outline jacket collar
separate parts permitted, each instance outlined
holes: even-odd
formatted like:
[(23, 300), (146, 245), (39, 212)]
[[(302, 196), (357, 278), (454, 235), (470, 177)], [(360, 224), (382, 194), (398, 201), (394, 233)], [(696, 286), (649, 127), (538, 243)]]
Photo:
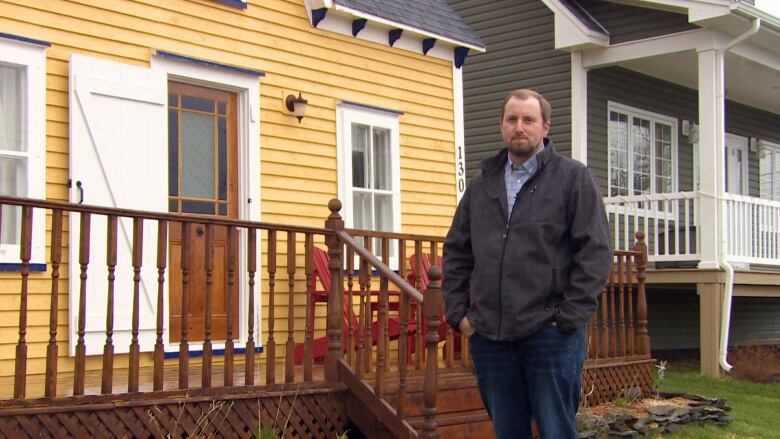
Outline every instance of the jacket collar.
[[(484, 160), (481, 164), (482, 177), (489, 197), (493, 199), (498, 199), (505, 211), (508, 209), (505, 193), (506, 189), (503, 177), (504, 168), (508, 159), (506, 148), (503, 148), (494, 155)], [(538, 167), (537, 174), (543, 172), (548, 163), (558, 158), (558, 155), (554, 148), (552, 140), (548, 138), (544, 138), (545, 149), (537, 155), (538, 159)]]

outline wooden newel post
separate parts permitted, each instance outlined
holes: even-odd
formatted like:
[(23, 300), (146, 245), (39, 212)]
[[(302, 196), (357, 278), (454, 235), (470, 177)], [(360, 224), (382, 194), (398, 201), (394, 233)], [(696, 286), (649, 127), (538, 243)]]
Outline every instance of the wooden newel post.
[(647, 247), (644, 240), (645, 236), (643, 231), (637, 231), (635, 235), (636, 237), (636, 242), (634, 246), (634, 250), (640, 253), (637, 257), (636, 263), (637, 271), (637, 331), (636, 342), (638, 354), (643, 355), (649, 355), (650, 351), (650, 341), (647, 327), (648, 323), (647, 307), (645, 285), (646, 276), (645, 271), (647, 260)]
[(325, 223), (325, 228), (331, 231), (325, 238), (328, 249), (328, 254), (330, 258), (328, 267), (331, 275), (331, 282), (327, 308), (327, 335), (329, 339), (328, 351), (325, 360), (325, 379), (329, 382), (338, 381), (338, 361), (342, 356), (343, 351), (341, 344), (343, 295), (339, 293), (343, 290), (342, 267), (342, 245), (335, 232), (339, 231), (344, 229), (344, 223), (339, 213), (342, 207), (341, 201), (335, 198), (329, 201), (328, 206), (331, 213)]
[(440, 319), (443, 313), (443, 299), (441, 293), (441, 284), (442, 274), (440, 268), (434, 264), (427, 272), (430, 280), (424, 296), (423, 311), (426, 330), (426, 369), (423, 389), (424, 407), (423, 411), (424, 421), (423, 427), (419, 437), (427, 439), (438, 438), (437, 425), (435, 418), (436, 414), (438, 354), (439, 331)]

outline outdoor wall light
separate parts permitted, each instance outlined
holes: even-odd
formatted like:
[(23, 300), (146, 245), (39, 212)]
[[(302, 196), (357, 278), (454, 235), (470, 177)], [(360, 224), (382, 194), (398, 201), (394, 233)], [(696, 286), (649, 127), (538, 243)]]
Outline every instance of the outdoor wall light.
[(285, 102), (287, 110), (293, 113), (293, 115), (297, 117), (300, 123), (305, 114), (308, 102), (307, 100), (302, 98), (300, 91), (297, 97), (292, 94), (288, 95)]

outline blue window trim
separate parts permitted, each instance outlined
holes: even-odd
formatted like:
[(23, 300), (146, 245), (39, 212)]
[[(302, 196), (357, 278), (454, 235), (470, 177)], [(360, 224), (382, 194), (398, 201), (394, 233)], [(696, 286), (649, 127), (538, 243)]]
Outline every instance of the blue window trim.
[[(22, 272), (22, 263), (0, 263), (0, 272)], [(47, 264), (43, 263), (29, 263), (29, 272), (43, 272), (47, 271)]]
[[(171, 352), (164, 352), (164, 359), (172, 359), (179, 358), (179, 351), (173, 351)], [(189, 350), (189, 358), (196, 357), (200, 357), (204, 354), (202, 350)], [(225, 351), (224, 349), (215, 349), (212, 351), (212, 355), (224, 355)], [(242, 354), (246, 353), (246, 348), (234, 348), (234, 354)], [(255, 353), (262, 353), (264, 347), (260, 346), (255, 348)]]
[(30, 38), (9, 34), (0, 32), (0, 37), (4, 38), (19, 41), (42, 46), (47, 47), (51, 47), (51, 43), (46, 41), (38, 40)]
[(231, 6), (242, 9), (246, 9), (247, 7), (247, 1), (241, 0), (215, 0), (218, 2), (226, 5)]
[(183, 61), (205, 66), (218, 68), (224, 70), (236, 72), (262, 77), (266, 76), (265, 72), (238, 67), (205, 60), (160, 50), (155, 50), (155, 55), (166, 58)]
[(354, 102), (352, 101), (342, 100), (337, 103), (339, 104), (348, 105), (354, 107), (367, 109), (379, 111), (394, 114), (400, 116), (404, 114), (404, 112), (396, 110), (384, 108), (376, 106)]

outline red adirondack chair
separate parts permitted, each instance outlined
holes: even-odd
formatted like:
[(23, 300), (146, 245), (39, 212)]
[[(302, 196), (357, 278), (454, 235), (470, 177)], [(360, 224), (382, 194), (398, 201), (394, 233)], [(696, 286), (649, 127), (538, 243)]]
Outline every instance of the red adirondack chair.
[[(330, 258), (326, 251), (316, 246), (313, 249), (313, 259), (315, 280), (309, 288), (308, 292), (311, 297), (309, 304), (310, 328), (313, 328), (317, 303), (327, 303), (330, 294), (331, 278), (328, 266)], [(343, 325), (342, 331), (347, 332), (351, 326), (353, 340), (356, 346), (358, 341), (359, 322), (356, 316), (350, 312), (348, 292), (344, 290), (342, 303)], [(329, 340), (327, 336), (317, 337), (312, 342), (313, 357), (315, 361), (322, 360), (327, 352)], [(396, 340), (400, 335), (400, 317), (395, 316), (387, 318), (388, 336), (389, 340)], [(295, 345), (295, 364), (302, 364), (304, 353), (304, 342)], [(379, 336), (378, 321), (371, 321), (372, 345), (377, 345)], [(407, 327), (410, 340), (416, 331), (416, 323), (411, 317)], [(399, 301), (397, 300), (390, 303), (389, 309), (398, 311)], [(368, 297), (379, 297), (380, 291), (371, 290)], [(389, 296), (399, 297), (399, 291), (388, 291)], [(319, 290), (317, 282), (321, 288)]]
[[(409, 261), (411, 269), (407, 277), (408, 282), (424, 294), (430, 282), (428, 272), (432, 264), (428, 253), (424, 252), (420, 254), (420, 271), (418, 274), (418, 257), (414, 253), (409, 256)], [(444, 316), (442, 316), (439, 328), (439, 340), (444, 341), (446, 337), (448, 327)], [(459, 352), (460, 348), (460, 333), (454, 330), (455, 340), (455, 352)], [(442, 264), (442, 258), (438, 258), (437, 265), (441, 270)], [(423, 326), (423, 338), (426, 330)]]

